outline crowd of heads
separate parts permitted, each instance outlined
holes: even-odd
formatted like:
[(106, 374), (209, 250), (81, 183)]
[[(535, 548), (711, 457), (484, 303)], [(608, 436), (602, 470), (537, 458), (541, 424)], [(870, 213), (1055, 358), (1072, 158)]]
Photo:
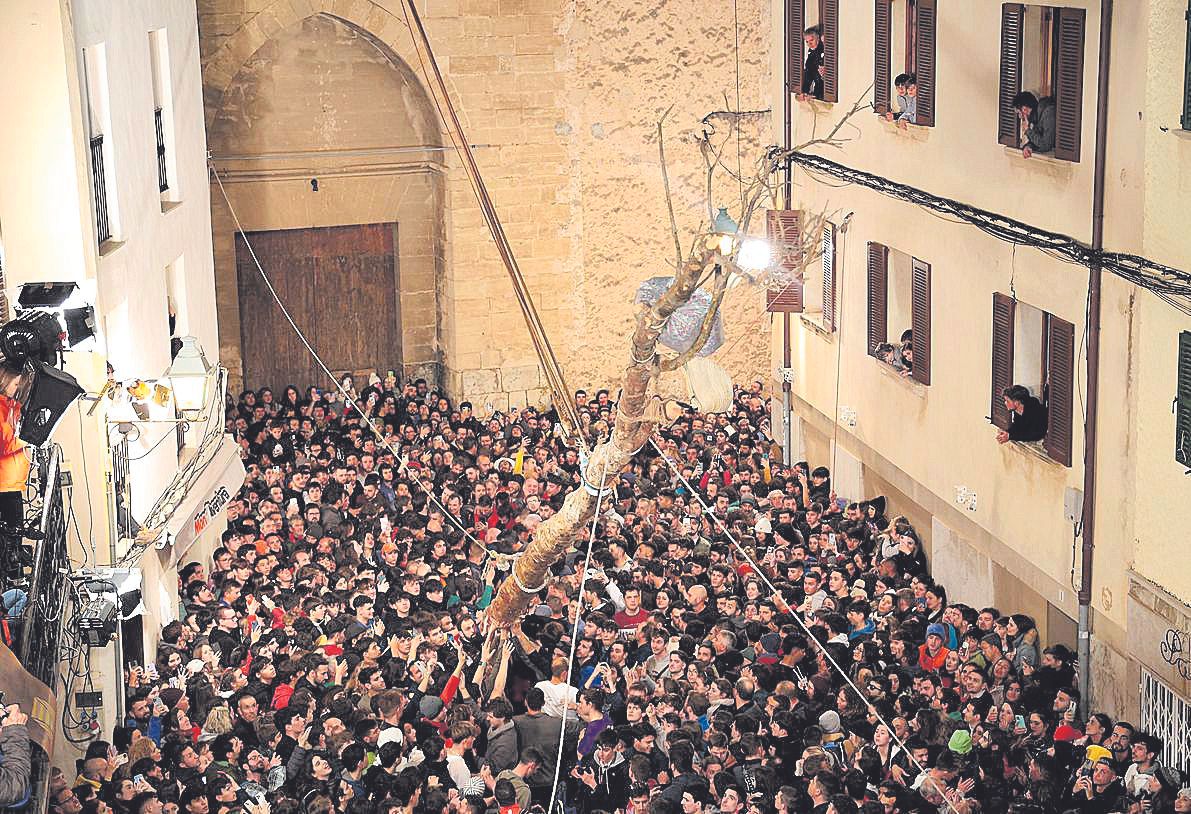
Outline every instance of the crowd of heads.
[[(227, 405), (227, 426), (243, 447), (248, 478), (228, 509), (228, 528), (210, 559), (180, 568), (181, 614), (161, 631), (155, 662), (128, 671), (127, 721), (89, 748), (75, 778), (55, 777), (50, 810), (67, 814), (267, 814), (445, 814), (515, 813), (555, 805), (584, 814), (769, 814), (773, 812), (1148, 812), (1191, 811), (1179, 771), (1162, 763), (1159, 739), (1085, 708), (1075, 687), (1074, 655), (1060, 643), (1047, 647), (1033, 619), (992, 607), (971, 607), (932, 580), (919, 533), (882, 498), (837, 497), (828, 468), (782, 464), (772, 444), (768, 405), (759, 383), (738, 388), (731, 411), (717, 415), (684, 414), (636, 454), (599, 509), (587, 568), (589, 529), (582, 529), (522, 620), (506, 630), (487, 625), (486, 611), (510, 574), (509, 565), (582, 482), (582, 460), (548, 410), (514, 409), (483, 417), (415, 380), (400, 386), (392, 375), (339, 393), (248, 391)], [(616, 415), (613, 394), (579, 392), (575, 397), (588, 439), (606, 438)]]

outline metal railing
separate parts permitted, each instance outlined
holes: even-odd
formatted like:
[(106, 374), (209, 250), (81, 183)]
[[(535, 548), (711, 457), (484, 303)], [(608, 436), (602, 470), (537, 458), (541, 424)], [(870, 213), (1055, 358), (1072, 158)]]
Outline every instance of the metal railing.
[(163, 124), (163, 112), (161, 107), (156, 107), (154, 113), (157, 163), (159, 182), (159, 192), (166, 192), (169, 188), (167, 171), (166, 148)]
[[(61, 448), (56, 444), (40, 448), (29, 448), (33, 459), (25, 495), (26, 535), (41, 538), (33, 540), (33, 559), (31, 571), (21, 588), (27, 600), (24, 610), (7, 621), (13, 637), (13, 651), (24, 669), (59, 696), (62, 690), (59, 678), (63, 624), (71, 590), (67, 575), (69, 568), (66, 513), (63, 500), (61, 470)], [(31, 741), (31, 765), (28, 802), (16, 811), (32, 813), (46, 811), (46, 796), (50, 770), (50, 756), (37, 744)], [(55, 717), (50, 725), (57, 727), (60, 721)]]
[(90, 138), (90, 150), (92, 181), (92, 186), (96, 215), (97, 241), (101, 245), (112, 237), (108, 209), (108, 203), (104, 165), (103, 148), (104, 137), (101, 135)]

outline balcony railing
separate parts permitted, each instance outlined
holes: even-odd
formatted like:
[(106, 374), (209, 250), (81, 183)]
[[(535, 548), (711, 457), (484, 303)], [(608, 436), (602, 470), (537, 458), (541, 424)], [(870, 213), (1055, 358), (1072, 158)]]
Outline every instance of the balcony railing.
[(96, 213), (97, 239), (100, 246), (111, 238), (111, 229), (109, 217), (103, 154), (103, 135), (92, 137), (90, 143), (90, 150), (93, 194)]
[(164, 192), (169, 189), (169, 185), (167, 173), (166, 150), (163, 122), (162, 108), (158, 107), (154, 112), (156, 139), (156, 149), (159, 184), (159, 191)]
[[(63, 500), (60, 469), (61, 451), (57, 445), (32, 449), (33, 461), (25, 497), (26, 536), (34, 537), (30, 544), (12, 539), (4, 541), (10, 557), (15, 546), (21, 566), (14, 582), (5, 579), (4, 589), (15, 588), (24, 601), (24, 607), (4, 621), (4, 640), (26, 672), (48, 687), (58, 696), (58, 709), (62, 710), (68, 688), (63, 687), (59, 677), (63, 628), (71, 590), (67, 576), (70, 566), (67, 545), (67, 523)], [(46, 810), (46, 792), (51, 762), (39, 739), (32, 738), (31, 769), (28, 801), (19, 811), (32, 813)], [(26, 684), (17, 676), (5, 675), (0, 683), (7, 683), (10, 690)], [(21, 710), (29, 714), (31, 728), (35, 716), (47, 713), (35, 706)], [(60, 725), (51, 708), (47, 722), (52, 732)], [(21, 550), (32, 552), (31, 563), (22, 556)], [(5, 599), (13, 599), (15, 594), (10, 590)]]

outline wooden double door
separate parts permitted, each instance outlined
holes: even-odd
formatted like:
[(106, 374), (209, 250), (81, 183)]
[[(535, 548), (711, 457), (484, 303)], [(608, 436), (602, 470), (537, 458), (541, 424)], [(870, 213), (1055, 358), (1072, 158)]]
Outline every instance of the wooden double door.
[[(333, 372), (383, 370), (401, 368), (401, 338), (395, 223), (370, 224), (236, 233), (236, 250), (244, 387), (269, 387), (277, 394), (287, 385), (327, 387), (331, 384), (294, 331), (255, 266), (249, 244), (291, 317)], [(365, 383), (357, 381), (357, 390)]]

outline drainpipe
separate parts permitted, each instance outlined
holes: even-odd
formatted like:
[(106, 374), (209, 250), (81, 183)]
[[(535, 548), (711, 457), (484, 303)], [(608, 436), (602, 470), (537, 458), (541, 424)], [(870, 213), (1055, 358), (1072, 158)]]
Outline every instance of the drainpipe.
[(1079, 688), (1085, 711), (1091, 709), (1090, 696), (1091, 657), (1090, 652), (1090, 624), (1095, 533), (1097, 436), (1100, 344), (1101, 334), (1101, 295), (1103, 235), (1109, 90), (1109, 69), (1113, 0), (1101, 0), (1101, 14), (1092, 225), (1092, 260), (1089, 270), (1089, 285), (1087, 327), (1087, 408), (1084, 439), (1084, 487), (1082, 517), (1082, 562), (1080, 587), (1078, 595), (1078, 640), (1077, 647)]
[[(792, 108), (790, 98), (790, 84), (789, 61), (790, 44), (788, 12), (789, 4), (783, 2), (782, 95), (783, 133), (782, 147), (788, 150), (792, 144)], [(782, 374), (783, 423), (783, 463), (787, 468), (793, 464), (792, 401), (792, 384), (789, 376)], [(791, 334), (791, 314), (783, 311), (783, 369), (789, 370), (792, 363)], [(793, 161), (788, 159), (783, 187), (784, 208), (788, 210), (792, 207), (792, 183)]]

